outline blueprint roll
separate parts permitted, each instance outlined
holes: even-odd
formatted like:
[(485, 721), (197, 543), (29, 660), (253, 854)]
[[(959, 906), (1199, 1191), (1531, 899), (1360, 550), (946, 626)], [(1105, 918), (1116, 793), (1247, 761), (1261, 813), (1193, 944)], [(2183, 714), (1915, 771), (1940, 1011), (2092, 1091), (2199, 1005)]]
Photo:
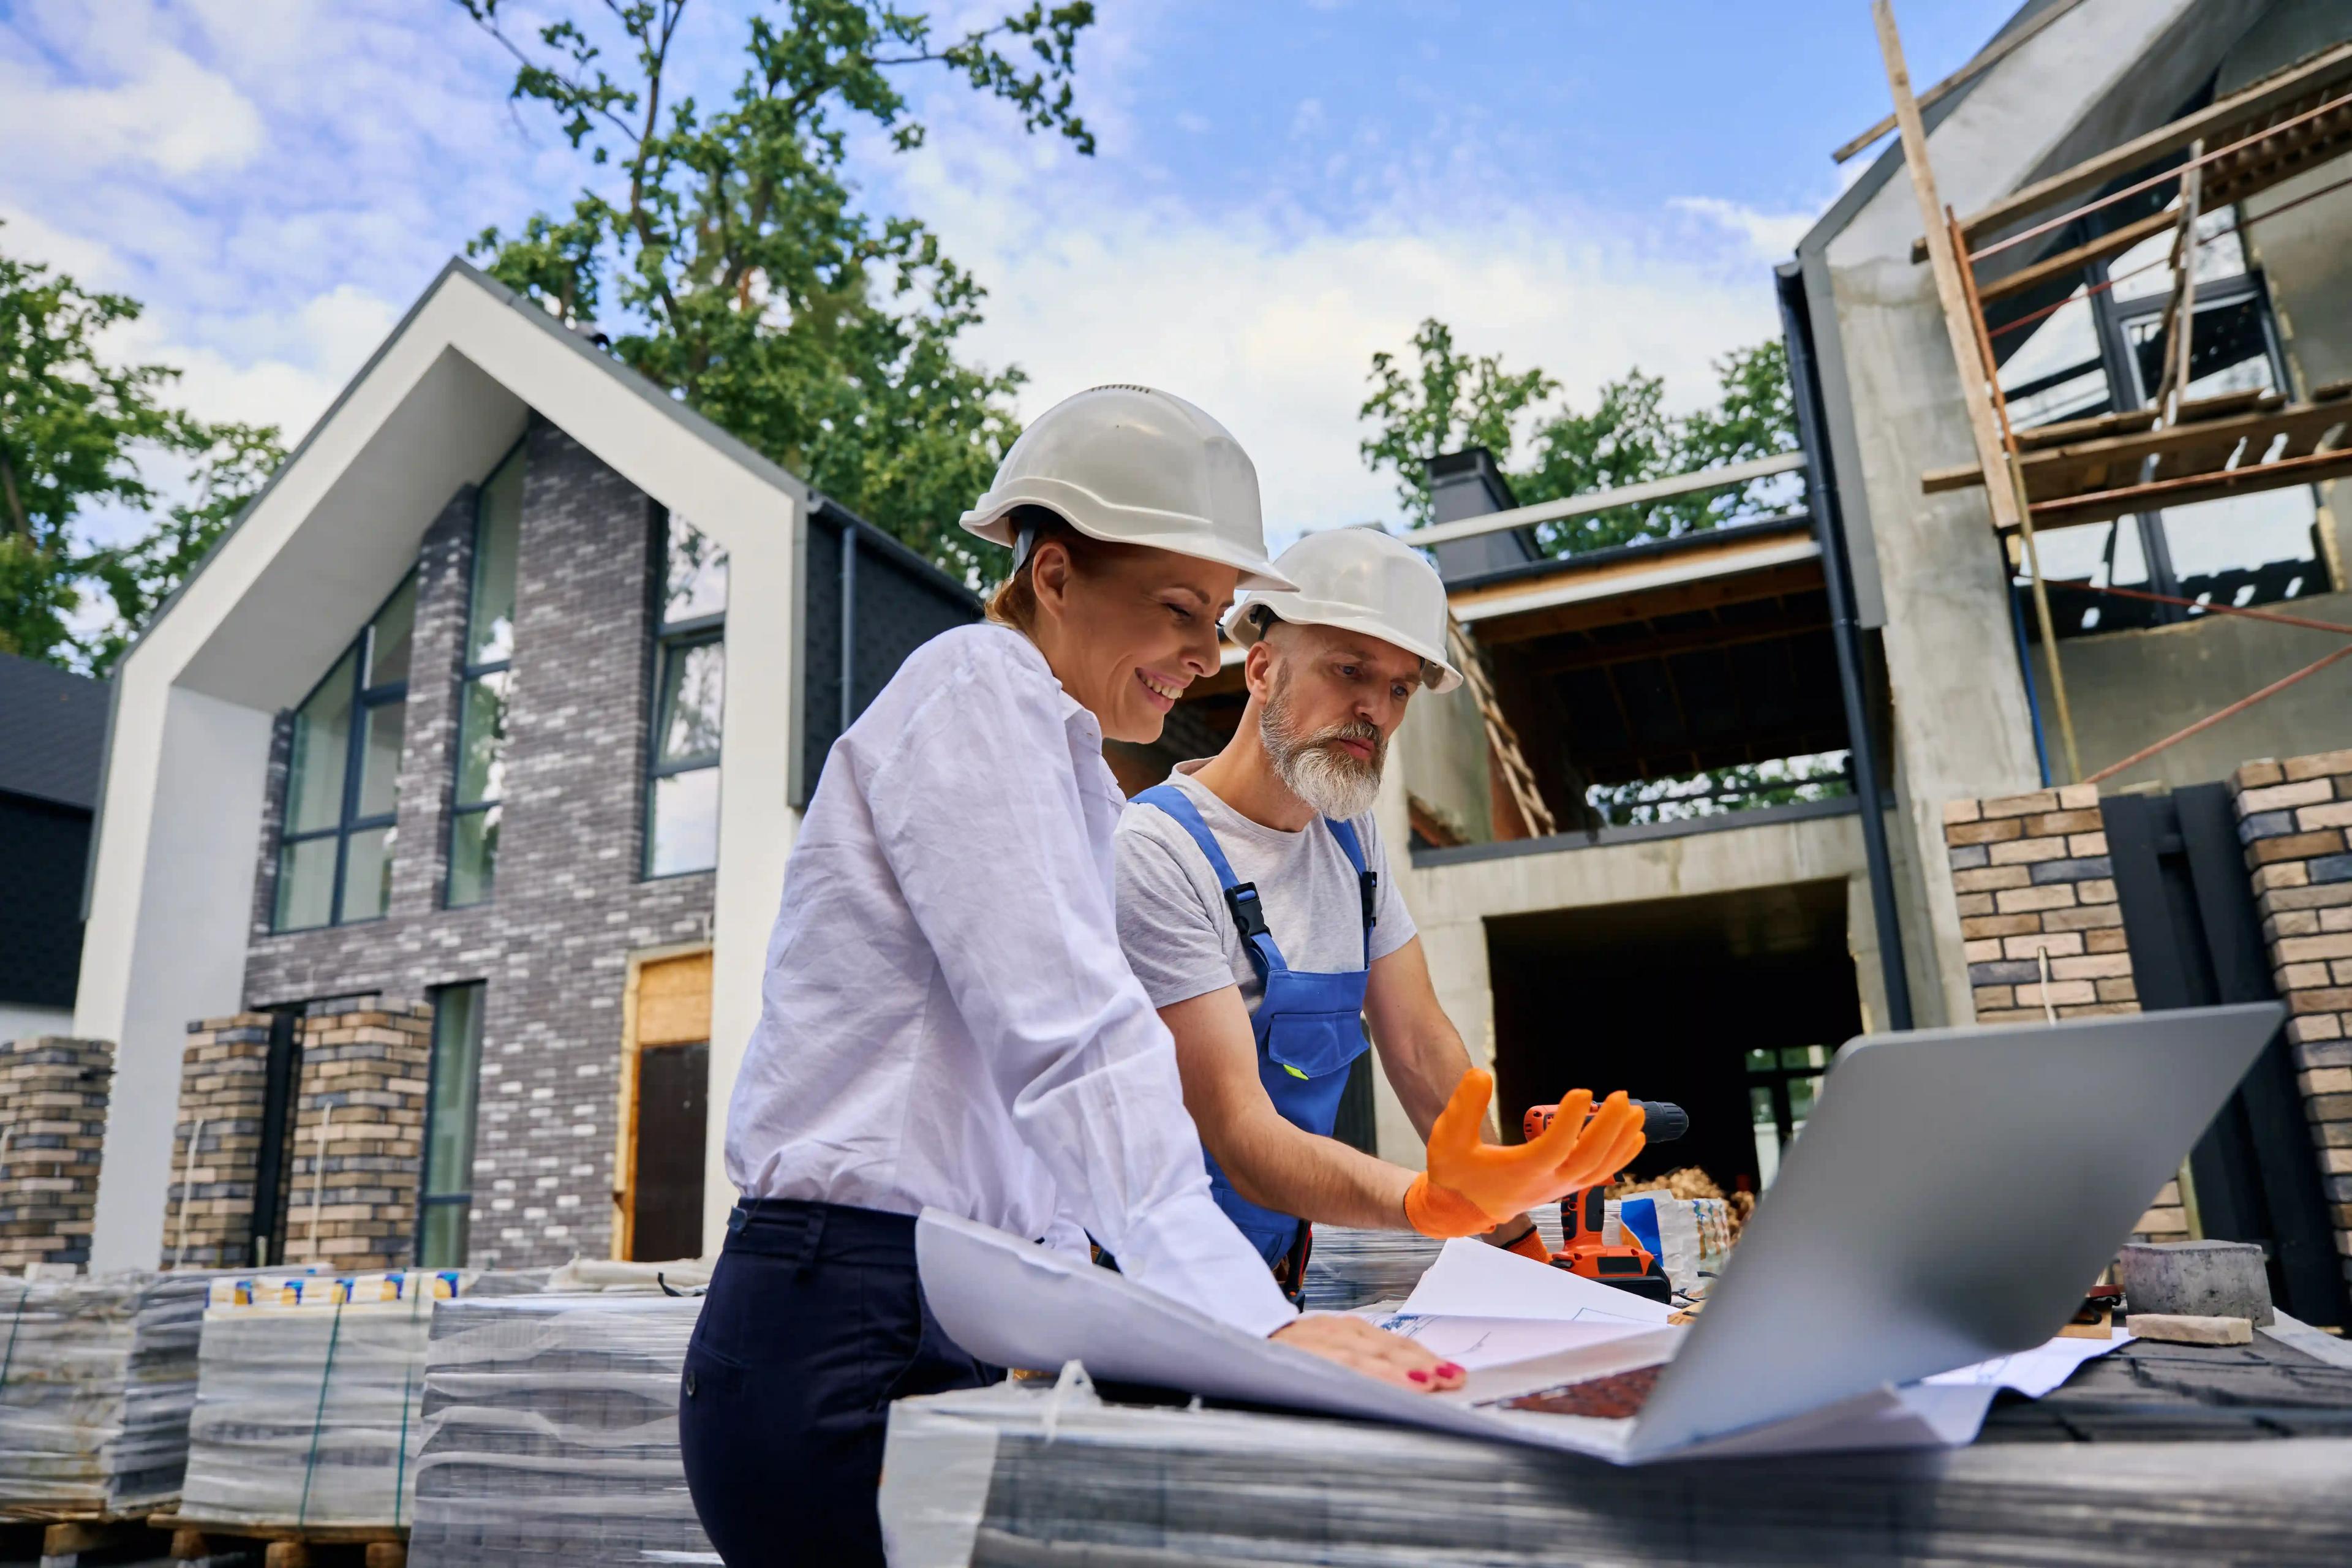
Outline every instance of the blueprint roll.
[(665, 1553), (710, 1553), (688, 1493), (678, 1447), (677, 1413), (681, 1369), (701, 1300), (641, 1290), (449, 1300), (434, 1313), (420, 1434), (415, 1458), (415, 1501), (409, 1559), (413, 1568), (551, 1568), (556, 1564), (641, 1563)]
[(209, 1284), (205, 1275), (126, 1271), (95, 1278), (0, 1281), (0, 1515), (24, 1519), (119, 1514), (165, 1505), (179, 1492), (188, 1451), (187, 1426), (196, 1387), (198, 1334)]

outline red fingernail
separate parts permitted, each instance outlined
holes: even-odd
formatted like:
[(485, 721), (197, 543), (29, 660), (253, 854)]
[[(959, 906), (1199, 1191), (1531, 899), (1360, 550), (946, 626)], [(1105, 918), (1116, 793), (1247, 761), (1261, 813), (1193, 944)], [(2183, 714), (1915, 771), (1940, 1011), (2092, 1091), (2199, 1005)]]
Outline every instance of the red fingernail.
[(1437, 1370), (1440, 1374), (1449, 1377), (1458, 1377), (1464, 1375), (1465, 1370), (1458, 1364), (1448, 1362), (1441, 1364)]
[(1408, 1372), (1407, 1375), (1412, 1381), (1421, 1384), (1427, 1384), (1430, 1380), (1430, 1374), (1425, 1371), (1414, 1369)]

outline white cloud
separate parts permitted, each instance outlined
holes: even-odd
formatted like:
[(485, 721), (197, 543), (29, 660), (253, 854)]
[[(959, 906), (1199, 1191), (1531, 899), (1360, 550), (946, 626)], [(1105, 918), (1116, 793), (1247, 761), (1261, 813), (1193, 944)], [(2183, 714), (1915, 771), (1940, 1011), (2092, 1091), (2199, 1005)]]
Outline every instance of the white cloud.
[(1746, 255), (1689, 243), (1666, 221), (1495, 206), (1440, 216), (1419, 201), (1399, 199), (1344, 228), (1310, 224), (1291, 214), (1226, 216), (1107, 195), (1089, 197), (1085, 178), (1038, 179), (1026, 162), (974, 137), (941, 138), (908, 167), (908, 202), (939, 230), (948, 249), (991, 289), (984, 324), (968, 335), (968, 349), (993, 366), (1017, 362), (1032, 377), (1022, 399), (1024, 416), (1101, 381), (1142, 380), (1192, 398), (1232, 428), (1258, 463), (1270, 532), (1280, 535), (1396, 514), (1391, 481), (1365, 469), (1357, 448), (1365, 430), (1357, 418), (1373, 352), (1401, 350), (1424, 316), (1447, 321), (1465, 352), (1501, 354), (1509, 368), (1540, 365), (1562, 382), (1569, 400), (1588, 407), (1595, 387), (1635, 366), (1667, 378), (1670, 397), (1686, 406), (1713, 395), (1712, 359), (1778, 330), (1767, 273)]
[(1817, 212), (1772, 212), (1733, 201), (1710, 197), (1676, 197), (1668, 202), (1669, 207), (1694, 215), (1744, 238), (1755, 258), (1770, 263), (1785, 260), (1793, 256), (1797, 244), (1820, 218)]
[(252, 103), (225, 77), (164, 44), (143, 50), (108, 85), (66, 85), (30, 63), (0, 58), (0, 143), (10, 148), (10, 156), (42, 160), (57, 172), (116, 168), (142, 163), (170, 177), (241, 168), (263, 144), (262, 120)]

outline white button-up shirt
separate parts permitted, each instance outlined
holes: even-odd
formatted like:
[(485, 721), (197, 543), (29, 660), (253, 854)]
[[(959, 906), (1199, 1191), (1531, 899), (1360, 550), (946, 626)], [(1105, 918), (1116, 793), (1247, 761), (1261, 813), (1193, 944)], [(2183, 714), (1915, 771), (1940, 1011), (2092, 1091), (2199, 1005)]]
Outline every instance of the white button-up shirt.
[(950, 631), (919, 648), (833, 749), (788, 863), (782, 905), (768, 948), (761, 1015), (731, 1096), (726, 1145), (728, 1175), (749, 1196), (818, 1200), (912, 1215), (929, 1205), (1030, 1238), (1081, 1224), (1138, 1282), (1255, 1334), (1269, 1333), (1294, 1315), (1259, 1257), (1212, 1201), (1198, 1131), (1183, 1105), (1171, 1040), (1123, 957), (1116, 930), (1114, 830), (1124, 805), (1092, 715), (1067, 695), (1035, 646), (1013, 629), (984, 624)]

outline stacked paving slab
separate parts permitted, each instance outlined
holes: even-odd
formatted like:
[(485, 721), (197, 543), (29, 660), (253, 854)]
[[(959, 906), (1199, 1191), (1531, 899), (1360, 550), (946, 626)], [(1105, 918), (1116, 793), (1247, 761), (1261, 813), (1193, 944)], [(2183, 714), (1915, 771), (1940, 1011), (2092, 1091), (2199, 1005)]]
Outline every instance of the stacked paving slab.
[(28, 1263), (82, 1265), (88, 1263), (114, 1053), (110, 1042), (38, 1036), (0, 1046), (0, 1122), (6, 1127), (5, 1154), (0, 1154), (0, 1269), (19, 1270)]
[(2283, 761), (2263, 760), (2242, 765), (2231, 780), (2248, 864), (2280, 994), (2291, 1009), (2288, 1029), (2341, 1258), (2352, 1278), (2352, 749)]
[(191, 1024), (184, 1053), (163, 1242), (166, 1264), (194, 1268), (236, 1268), (247, 1263), (264, 1113), (271, 1019), (268, 1014), (245, 1013)]

